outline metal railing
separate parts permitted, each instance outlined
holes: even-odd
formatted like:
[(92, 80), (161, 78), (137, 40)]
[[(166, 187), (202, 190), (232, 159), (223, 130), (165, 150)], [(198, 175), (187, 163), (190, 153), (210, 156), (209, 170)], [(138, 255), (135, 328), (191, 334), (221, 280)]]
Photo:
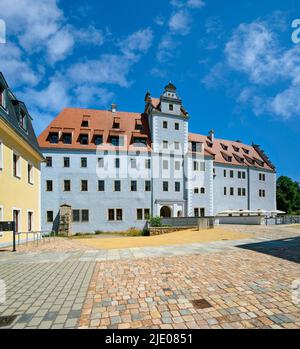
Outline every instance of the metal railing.
[[(29, 242), (36, 244), (38, 247), (39, 243), (51, 242), (51, 239), (55, 241), (57, 235), (55, 231), (30, 231), (28, 232), (17, 232), (15, 233), (17, 238), (17, 245), (19, 246), (21, 242), (21, 236), (24, 235), (26, 236), (25, 240), (26, 246), (27, 246)], [(29, 238), (32, 237), (31, 239)]]

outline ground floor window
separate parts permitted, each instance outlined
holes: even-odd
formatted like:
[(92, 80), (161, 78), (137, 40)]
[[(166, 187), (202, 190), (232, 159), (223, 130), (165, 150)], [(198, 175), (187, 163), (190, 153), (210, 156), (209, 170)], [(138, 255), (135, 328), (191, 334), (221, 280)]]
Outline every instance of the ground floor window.
[(53, 211), (47, 211), (46, 215), (47, 217), (47, 221), (48, 223), (52, 223), (54, 221), (53, 216), (54, 218), (53, 213)]
[(137, 209), (137, 220), (148, 220), (150, 217), (150, 209)]
[(15, 223), (15, 228), (16, 232), (19, 232), (21, 228), (20, 225), (20, 210), (13, 210), (13, 220)]
[(108, 219), (109, 221), (113, 221), (117, 220), (118, 221), (122, 221), (123, 219), (123, 210), (121, 209), (109, 209), (108, 212)]
[(81, 218), (82, 222), (89, 222), (89, 210), (85, 209), (84, 208), (81, 212)]
[(31, 232), (33, 228), (33, 212), (29, 211), (28, 214), (28, 232)]
[(205, 217), (205, 208), (194, 208), (194, 216), (197, 217)]
[(73, 210), (72, 211), (72, 221), (75, 222), (80, 222), (80, 210), (76, 209), (75, 209)]

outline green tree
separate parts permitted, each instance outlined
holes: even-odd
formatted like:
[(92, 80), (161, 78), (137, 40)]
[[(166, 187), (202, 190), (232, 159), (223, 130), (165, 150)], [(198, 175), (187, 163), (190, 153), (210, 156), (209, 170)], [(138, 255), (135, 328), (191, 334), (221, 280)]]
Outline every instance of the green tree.
[(284, 176), (278, 178), (277, 183), (277, 208), (290, 214), (295, 213), (300, 213), (300, 188), (299, 183), (294, 181), (291, 178)]

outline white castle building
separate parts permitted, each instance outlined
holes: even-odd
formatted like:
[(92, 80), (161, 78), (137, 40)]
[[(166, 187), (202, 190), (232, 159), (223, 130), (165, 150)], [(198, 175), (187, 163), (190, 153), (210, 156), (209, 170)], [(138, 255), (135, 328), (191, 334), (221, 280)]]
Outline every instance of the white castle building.
[(145, 108), (143, 113), (118, 112), (116, 105), (112, 105), (112, 110), (64, 109), (39, 136), (39, 144), (47, 161), (42, 167), (42, 230), (57, 229), (60, 205), (66, 204), (72, 207), (72, 232), (119, 231), (133, 227), (142, 228), (149, 216), (175, 217), (214, 216), (223, 211), (230, 210), (261, 210), (272, 211), (276, 210), (276, 169), (259, 146), (243, 144), (239, 141), (230, 141), (215, 138), (214, 131), (210, 131), (208, 136), (189, 133), (189, 115), (183, 106), (174, 85), (169, 82), (159, 100), (147, 93), (145, 99)]

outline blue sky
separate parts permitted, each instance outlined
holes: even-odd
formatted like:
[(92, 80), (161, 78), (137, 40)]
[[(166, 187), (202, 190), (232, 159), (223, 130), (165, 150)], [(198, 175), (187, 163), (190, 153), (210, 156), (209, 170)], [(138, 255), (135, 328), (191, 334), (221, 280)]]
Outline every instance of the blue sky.
[(35, 128), (38, 134), (63, 107), (107, 108), (114, 101), (120, 110), (133, 111), (143, 111), (145, 91), (149, 88), (153, 96), (159, 96), (168, 81), (172, 81), (176, 86), (186, 108), (191, 115), (190, 132), (205, 134), (213, 127), (217, 137), (260, 144), (277, 167), (279, 175), (287, 175), (300, 182), (300, 44), (293, 43), (291, 22), (300, 16), (300, 3), (295, 0), (225, 0), (153, 0), (147, 3), (139, 0), (117, 1), (81, 1), (76, 3), (70, 1), (0, 0), (0, 17), (6, 22), (7, 44), (0, 44), (0, 68), (18, 97), (26, 103), (34, 120)]

